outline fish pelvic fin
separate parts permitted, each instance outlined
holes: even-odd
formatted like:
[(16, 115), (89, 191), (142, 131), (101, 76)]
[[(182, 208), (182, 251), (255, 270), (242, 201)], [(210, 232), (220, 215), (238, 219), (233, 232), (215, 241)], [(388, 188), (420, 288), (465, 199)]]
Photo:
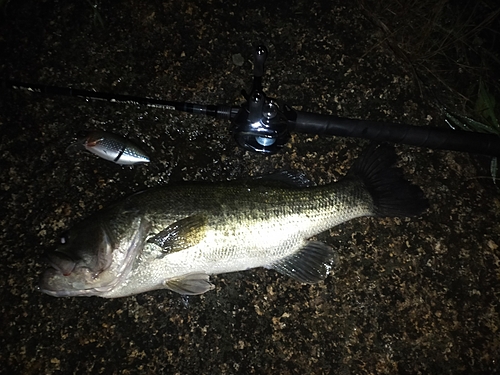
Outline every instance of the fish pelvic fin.
[(198, 295), (214, 289), (214, 285), (209, 281), (209, 275), (201, 273), (192, 273), (194, 274), (189, 274), (173, 279), (168, 280), (164, 282), (165, 287), (169, 289), (182, 295)]
[(402, 170), (393, 166), (396, 160), (396, 155), (393, 148), (387, 144), (383, 144), (379, 146), (372, 144), (368, 148), (354, 164), (346, 176), (346, 178), (354, 178), (361, 179), (364, 185), (372, 197), (374, 205), (374, 215), (383, 217), (404, 216), (418, 216), (428, 207), (428, 203), (421, 189), (417, 186), (404, 179)]
[(321, 242), (315, 241), (310, 241), (298, 251), (270, 265), (269, 268), (273, 269), (282, 274), (289, 276), (302, 283), (313, 284), (325, 279), (328, 275), (337, 255), (332, 248)]

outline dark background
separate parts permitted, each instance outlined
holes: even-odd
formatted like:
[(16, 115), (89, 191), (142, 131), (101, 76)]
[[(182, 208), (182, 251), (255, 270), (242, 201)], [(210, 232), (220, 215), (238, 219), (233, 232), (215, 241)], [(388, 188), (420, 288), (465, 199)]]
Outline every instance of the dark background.
[[(166, 290), (113, 300), (97, 298), (55, 298), (36, 292), (44, 252), (54, 246), (65, 229), (118, 198), (148, 187), (185, 180), (221, 181), (284, 170), (302, 171), (319, 184), (336, 181), (344, 174), (367, 142), (359, 140), (296, 134), (282, 152), (273, 156), (254, 155), (238, 148), (230, 136), (230, 123), (164, 110), (63, 97), (49, 97), (2, 88), (0, 124), (0, 372), (12, 374), (161, 374), (421, 374), (498, 373), (500, 356), (500, 234), (500, 196), (489, 175), (490, 157), (396, 145), (399, 163), (409, 179), (423, 188), (431, 207), (418, 219), (363, 219), (352, 221), (317, 236), (338, 250), (340, 260), (333, 275), (317, 285), (302, 285), (270, 270), (260, 269), (214, 276), (215, 290), (184, 303), (178, 295)], [(416, 3), (345, 1), (158, 1), (131, 0), (115, 1), (1, 1), (0, 56), (1, 78), (91, 90), (209, 104), (241, 104), (241, 89), (250, 89), (253, 45), (264, 43), (269, 49), (264, 86), (268, 95), (283, 99), (298, 109), (355, 118), (399, 122), (425, 126), (446, 126), (436, 103), (444, 103), (462, 114), (471, 115), (479, 78), (491, 83), (493, 93), (498, 82), (495, 49), (496, 5), (488, 2), (423, 2)], [(68, 155), (64, 151), (80, 130), (97, 128), (120, 134), (142, 143), (153, 159), (150, 164), (132, 168), (119, 166), (87, 153)], [(238, 53), (245, 59), (242, 67), (232, 62)]]

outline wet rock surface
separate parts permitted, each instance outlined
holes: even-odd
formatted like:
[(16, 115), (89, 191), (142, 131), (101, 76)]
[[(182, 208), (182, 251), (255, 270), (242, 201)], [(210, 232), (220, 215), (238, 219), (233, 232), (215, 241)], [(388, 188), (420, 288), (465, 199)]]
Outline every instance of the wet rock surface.
[[(500, 194), (489, 178), (489, 157), (396, 145), (399, 162), (409, 180), (422, 187), (431, 206), (420, 218), (364, 219), (351, 221), (316, 237), (338, 250), (339, 262), (331, 276), (318, 285), (303, 285), (264, 268), (212, 277), (216, 290), (184, 300), (167, 289), (114, 300), (95, 298), (53, 298), (36, 291), (44, 252), (55, 246), (62, 232), (73, 224), (119, 198), (145, 188), (180, 181), (222, 181), (284, 170), (303, 171), (319, 185), (340, 179), (367, 143), (361, 140), (296, 134), (280, 154), (269, 156), (256, 155), (238, 148), (231, 136), (229, 122), (158, 109), (3, 89), (0, 120), (1, 296), (0, 367), (9, 373), (30, 374), (84, 373), (259, 374), (340, 374), (495, 373), (499, 370)], [(126, 1), (115, 5), (87, 2), (24, 1), (4, 4), (0, 59), (3, 78), (74, 88), (209, 104), (241, 104), (241, 89), (250, 89), (253, 46), (261, 42), (270, 49), (263, 84), (268, 96), (280, 98), (298, 109), (346, 117), (407, 123), (425, 126), (444, 126), (429, 97), (421, 95), (409, 68), (382, 41), (379, 30), (354, 2), (248, 2), (235, 6), (219, 0), (198, 4), (188, 1)], [(118, 166), (87, 153), (69, 155), (64, 152), (79, 130), (96, 128), (127, 136), (142, 143), (152, 158), (151, 164), (131, 168)]]

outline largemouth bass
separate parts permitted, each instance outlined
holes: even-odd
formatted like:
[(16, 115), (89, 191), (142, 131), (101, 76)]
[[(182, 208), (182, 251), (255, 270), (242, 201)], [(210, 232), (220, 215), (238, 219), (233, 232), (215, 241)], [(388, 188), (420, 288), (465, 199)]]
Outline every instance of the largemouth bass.
[(363, 216), (414, 216), (420, 214), (427, 206), (421, 190), (403, 179), (401, 170), (391, 167), (396, 158), (394, 151), (389, 146), (371, 147), (354, 164), (346, 176), (340, 181), (329, 185), (298, 188), (292, 184), (266, 180), (212, 184), (194, 183), (154, 188), (133, 195), (95, 214), (74, 227), (62, 238), (61, 245), (46, 256), (51, 266), (43, 273), (39, 287), (41, 291), (53, 296), (98, 296), (110, 298), (127, 296), (158, 289), (168, 289), (186, 295), (203, 293), (215, 288), (209, 279), (209, 275), (266, 267), (287, 275), (303, 283), (315, 283), (327, 278), (336, 252), (324, 243), (308, 240), (313, 236), (346, 221)]

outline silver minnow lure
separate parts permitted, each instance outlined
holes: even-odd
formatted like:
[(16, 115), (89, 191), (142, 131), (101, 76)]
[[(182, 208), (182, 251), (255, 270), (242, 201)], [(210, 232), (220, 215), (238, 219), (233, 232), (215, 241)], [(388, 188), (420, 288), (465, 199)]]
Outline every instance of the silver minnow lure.
[(142, 164), (150, 162), (150, 158), (139, 147), (129, 140), (121, 136), (112, 133), (96, 130), (96, 131), (83, 132), (84, 135), (78, 138), (76, 142), (67, 147), (66, 152), (70, 153), (82, 150), (86, 150), (104, 159), (120, 165), (133, 165)]

